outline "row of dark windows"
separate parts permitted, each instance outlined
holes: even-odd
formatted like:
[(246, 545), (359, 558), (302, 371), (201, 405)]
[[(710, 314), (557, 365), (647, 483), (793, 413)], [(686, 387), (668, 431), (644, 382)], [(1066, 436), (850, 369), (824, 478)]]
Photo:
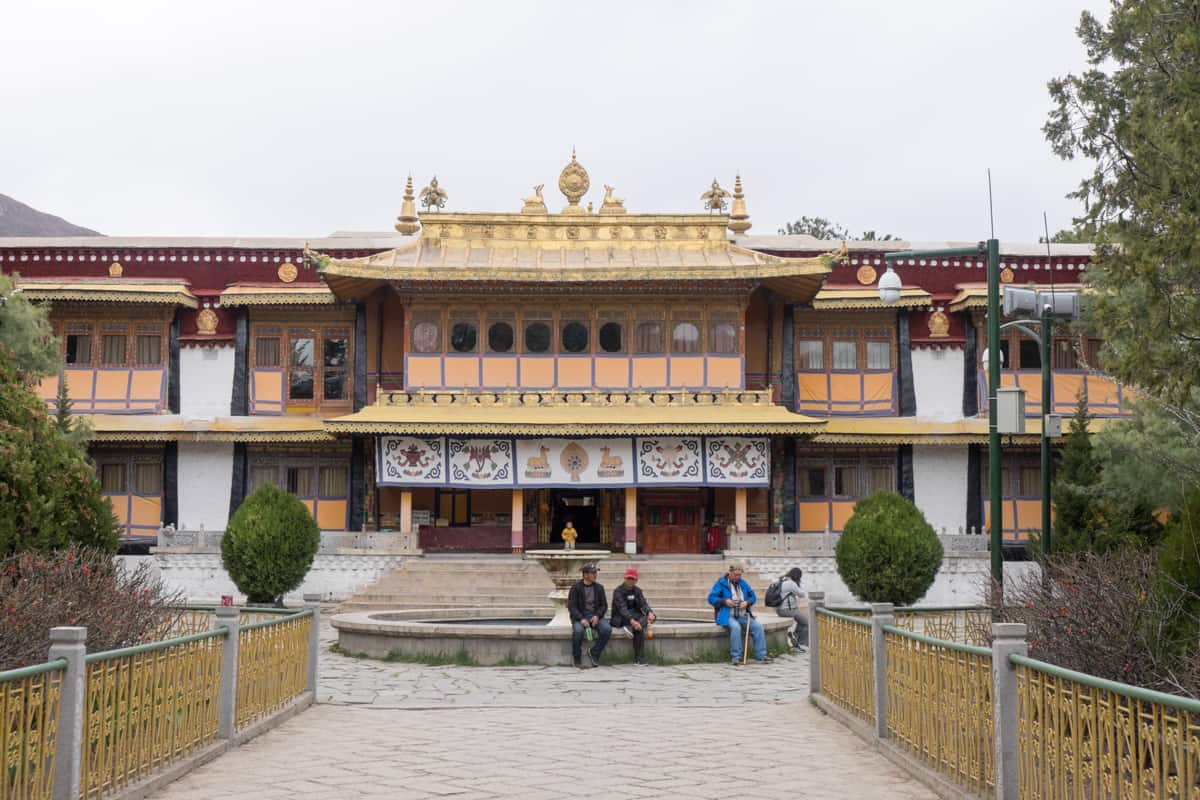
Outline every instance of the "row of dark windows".
[[(631, 342), (627, 341), (627, 325), (617, 321), (601, 321), (596, 332), (594, 353), (623, 354), (629, 352), (648, 355), (681, 354), (702, 354), (736, 355), (740, 353), (737, 323), (731, 320), (710, 320), (705, 348), (703, 323), (698, 319), (675, 321), (669, 325), (664, 321), (639, 321), (633, 325)], [(450, 321), (448, 341), (443, 343), (440, 321), (419, 318), (413, 323), (410, 339), (411, 352), (419, 354), (451, 353), (472, 354), (480, 352), (479, 327), (474, 320), (454, 320)], [(592, 329), (586, 320), (569, 320), (558, 328), (557, 352), (561, 354), (588, 354), (593, 352)], [(527, 354), (550, 354), (554, 352), (555, 334), (550, 321), (526, 321), (521, 342), (521, 352)], [(511, 354), (516, 352), (517, 338), (513, 323), (495, 320), (488, 325), (485, 352), (495, 354)]]

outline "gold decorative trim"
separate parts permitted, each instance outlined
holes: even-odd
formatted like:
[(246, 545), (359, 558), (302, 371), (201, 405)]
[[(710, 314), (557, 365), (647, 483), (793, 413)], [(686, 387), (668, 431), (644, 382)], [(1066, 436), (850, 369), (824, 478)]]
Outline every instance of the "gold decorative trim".
[(227, 288), (220, 294), (220, 300), (223, 305), (230, 307), (284, 305), (333, 305), (339, 302), (336, 296), (326, 286), (269, 286), (257, 287), (236, 285)]
[(1005, 267), (1000, 273), (999, 277), (1000, 283), (1007, 284), (1012, 283), (1015, 278), (1015, 272), (1010, 268)]
[(930, 338), (949, 338), (950, 320), (944, 311), (939, 308), (930, 315), (928, 319), (928, 329)]
[(812, 302), (813, 308), (818, 310), (871, 309), (917, 308), (930, 307), (932, 303), (932, 297), (929, 292), (916, 288), (902, 289), (899, 300), (891, 304), (884, 304), (880, 299), (875, 288), (861, 289), (823, 288), (817, 293)]
[(197, 333), (201, 335), (212, 335), (216, 334), (219, 322), (217, 314), (211, 308), (204, 308), (198, 313), (196, 318), (197, 328)]
[(114, 262), (109, 266), (108, 273), (110, 277), (118, 278), (123, 276), (123, 266), (118, 262)]
[(21, 279), (20, 287), (25, 297), (30, 300), (58, 302), (71, 301), (175, 305), (196, 309), (200, 303), (191, 292), (187, 284), (182, 282), (165, 284), (139, 283), (116, 284), (112, 283), (89, 283), (85, 281), (49, 282)]
[(296, 266), (290, 262), (285, 262), (277, 269), (277, 275), (280, 281), (287, 283), (292, 283), (298, 278), (298, 271)]
[(384, 422), (362, 423), (326, 421), (326, 429), (332, 433), (365, 434), (491, 435), (570, 436), (597, 435), (692, 435), (699, 434), (790, 435), (813, 432), (820, 429), (820, 423), (794, 424), (718, 424), (590, 424), (586, 423), (562, 425), (551, 424), (459, 423), (424, 423)]

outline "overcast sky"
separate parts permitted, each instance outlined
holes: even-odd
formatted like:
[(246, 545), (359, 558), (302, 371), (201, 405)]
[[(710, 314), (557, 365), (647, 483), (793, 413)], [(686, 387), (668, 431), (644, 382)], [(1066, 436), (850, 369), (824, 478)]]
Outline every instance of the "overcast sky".
[(4, 2), (0, 14), (0, 193), (110, 235), (321, 235), (337, 230), (391, 230), (409, 171), (420, 188), (435, 172), (449, 196), (447, 210), (516, 212), (534, 184), (542, 183), (552, 212), (566, 203), (555, 186), (573, 145), (590, 175), (596, 206), (610, 183), (631, 212), (695, 212), (714, 175), (728, 188), (741, 170), (755, 234), (772, 234), (786, 221), (804, 215), (827, 216), (857, 232), (870, 228), (917, 240), (987, 238), (987, 167), (993, 170), (997, 235), (1008, 241), (1036, 241), (1046, 209), (1052, 230), (1068, 226), (1079, 205), (1066, 198), (1088, 166), (1056, 159), (1040, 131), (1049, 107), (1046, 80), (1084, 67), (1084, 52), (1073, 32), (1082, 8), (1105, 12), (1103, 0), (687, 2), (260, 2), (90, 2)]

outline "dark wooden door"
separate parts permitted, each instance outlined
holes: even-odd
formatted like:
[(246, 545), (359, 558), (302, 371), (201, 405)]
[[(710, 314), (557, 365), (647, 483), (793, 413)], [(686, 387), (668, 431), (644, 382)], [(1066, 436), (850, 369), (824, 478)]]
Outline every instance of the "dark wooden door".
[(647, 501), (642, 510), (643, 530), (643, 548), (645, 553), (700, 553), (700, 533), (701, 507), (694, 501), (689, 502), (681, 499), (652, 499)]

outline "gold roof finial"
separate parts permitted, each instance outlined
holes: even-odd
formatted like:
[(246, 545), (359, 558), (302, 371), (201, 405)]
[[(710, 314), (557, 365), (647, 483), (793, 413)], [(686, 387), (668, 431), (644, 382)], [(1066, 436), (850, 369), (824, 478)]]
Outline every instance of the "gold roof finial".
[(580, 199), (586, 194), (590, 186), (590, 179), (586, 170), (577, 162), (574, 148), (573, 146), (571, 162), (560, 173), (558, 184), (560, 190), (568, 200), (568, 205), (561, 211), (565, 215), (579, 215), (587, 213), (579, 204)]
[(416, 211), (412, 175), (408, 174), (400, 215), (394, 227), (397, 231), (406, 236), (414, 235), (420, 228)]
[(704, 203), (704, 208), (711, 213), (715, 211), (720, 212), (724, 212), (726, 205), (726, 200), (729, 196), (729, 192), (721, 188), (716, 178), (714, 178), (710, 189), (701, 195), (701, 198)]
[(614, 197), (615, 188), (609, 185), (604, 185), (605, 193), (599, 213), (602, 215), (622, 215), (627, 213), (624, 204), (624, 199)]
[(443, 208), (449, 196), (444, 189), (440, 188), (436, 175), (431, 178), (430, 184), (423, 188), (420, 193), (420, 200), (427, 212), (437, 211)]
[(746, 207), (740, 174), (735, 177), (735, 185), (729, 223), (727, 227), (735, 234), (742, 234), (752, 227)]
[(522, 214), (548, 214), (542, 193), (544, 184), (539, 184), (533, 187), (535, 195), (525, 198), (522, 210)]

